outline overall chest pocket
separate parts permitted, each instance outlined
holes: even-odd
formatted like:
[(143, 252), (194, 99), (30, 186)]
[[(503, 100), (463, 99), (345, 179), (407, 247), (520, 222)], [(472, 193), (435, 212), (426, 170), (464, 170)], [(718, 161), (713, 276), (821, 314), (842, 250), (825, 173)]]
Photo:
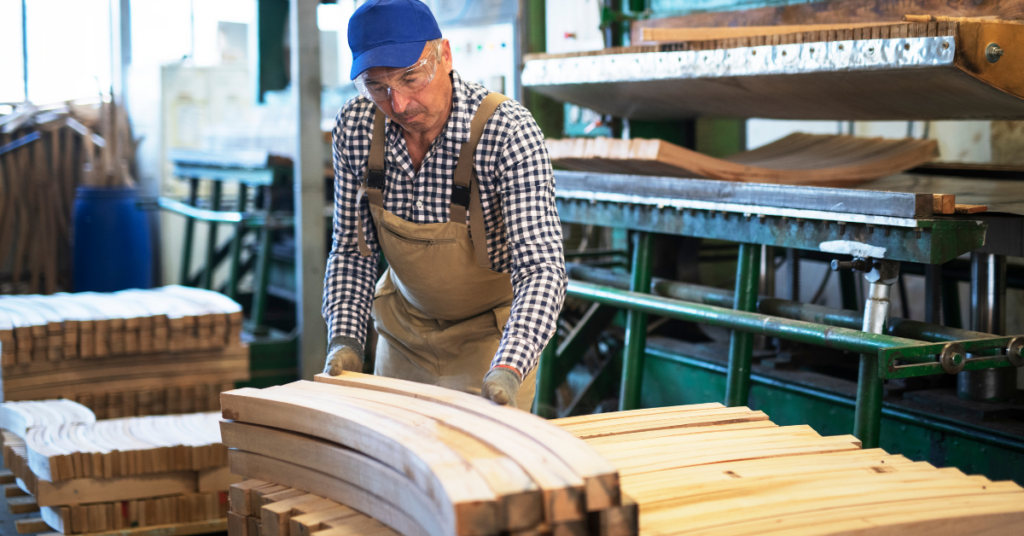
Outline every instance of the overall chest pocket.
[(391, 235), (397, 239), (410, 244), (429, 246), (447, 244), (455, 244), (456, 238), (434, 238), (420, 237), (404, 232), (389, 224), (383, 223), (382, 227)]

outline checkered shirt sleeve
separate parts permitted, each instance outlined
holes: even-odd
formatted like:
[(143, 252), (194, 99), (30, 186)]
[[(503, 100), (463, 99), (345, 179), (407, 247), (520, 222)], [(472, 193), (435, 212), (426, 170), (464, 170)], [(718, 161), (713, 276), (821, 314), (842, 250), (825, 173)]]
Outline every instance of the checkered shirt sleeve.
[[(554, 332), (565, 295), (567, 278), (565, 270), (560, 222), (555, 205), (554, 179), (543, 136), (529, 112), (520, 103), (510, 100), (501, 104), (486, 125), (473, 160), (479, 183), (489, 255), (494, 271), (511, 274), (514, 295), (510, 318), (491, 366), (509, 366), (525, 377), (536, 368), (540, 352)], [(323, 312), (331, 338), (343, 336), (364, 340), (370, 315), (379, 249), (366, 198), (356, 204), (356, 193), (362, 181), (369, 150), (375, 105), (360, 96), (346, 104), (340, 112), (333, 133), (333, 155), (336, 180), (333, 245), (325, 278)], [(469, 138), (470, 121), (488, 91), (480, 85), (466, 82), (453, 70), (453, 108), (447, 126), (428, 151), (418, 174), (415, 170), (399, 126), (387, 121), (385, 209), (412, 223), (439, 223), (448, 221), (450, 196), (459, 149)], [(372, 256), (360, 257), (357, 243), (357, 222), (363, 226)]]

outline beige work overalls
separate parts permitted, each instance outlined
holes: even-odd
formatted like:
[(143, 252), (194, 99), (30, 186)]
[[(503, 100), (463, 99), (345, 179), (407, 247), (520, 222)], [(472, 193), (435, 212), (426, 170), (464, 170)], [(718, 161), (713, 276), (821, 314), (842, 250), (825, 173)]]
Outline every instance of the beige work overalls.
[[(455, 172), (449, 221), (444, 223), (418, 224), (409, 222), (384, 209), (382, 193), (384, 186), (385, 116), (378, 108), (375, 116), (368, 164), (361, 192), (367, 195), (380, 247), (390, 266), (376, 286), (372, 313), (379, 338), (376, 353), (375, 374), (435, 385), (480, 394), (483, 376), (487, 373), (510, 315), (513, 293), (510, 275), (492, 271), (486, 248), (486, 239), (476, 173), (473, 169), (474, 154), (485, 124), (505, 96), (492, 92), (484, 100), (472, 120), (470, 140), (461, 147)], [(517, 406), (527, 411), (531, 409), (535, 388), (535, 373), (531, 372), (523, 381), (517, 396)], [(358, 229), (360, 253), (364, 256), (370, 255), (360, 223)], [(470, 227), (466, 222), (467, 204), (471, 216)]]

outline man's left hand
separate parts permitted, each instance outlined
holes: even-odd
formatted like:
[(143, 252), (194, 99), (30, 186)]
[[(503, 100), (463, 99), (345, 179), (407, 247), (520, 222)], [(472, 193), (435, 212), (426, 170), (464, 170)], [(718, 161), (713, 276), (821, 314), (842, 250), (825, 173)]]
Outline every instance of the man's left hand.
[(484, 377), (481, 395), (486, 398), (491, 400), (500, 405), (506, 405), (516, 409), (516, 397), (522, 380), (517, 371), (506, 367), (493, 367)]

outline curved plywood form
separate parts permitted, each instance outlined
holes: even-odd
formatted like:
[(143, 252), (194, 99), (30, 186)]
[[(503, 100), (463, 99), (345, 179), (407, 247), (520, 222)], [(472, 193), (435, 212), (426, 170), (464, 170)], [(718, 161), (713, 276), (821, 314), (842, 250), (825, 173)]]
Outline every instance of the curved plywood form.
[(762, 147), (723, 159), (712, 157), (662, 140), (650, 139), (619, 140), (606, 138), (546, 140), (552, 163), (570, 170), (690, 178), (706, 178), (742, 182), (827, 186), (851, 186), (903, 171), (931, 161), (939, 155), (936, 140), (864, 138), (834, 135), (818, 135), (795, 133)]
[(584, 480), (587, 511), (593, 512), (616, 506), (620, 503), (618, 473), (616, 469), (591, 448), (561, 428), (552, 426), (544, 419), (522, 411), (500, 406), (478, 396), (435, 386), (395, 379), (349, 372), (345, 372), (338, 376), (320, 374), (315, 377), (315, 382), (380, 391), (429, 401), (448, 406), (488, 419), (500, 425), (506, 434), (517, 434), (523, 436), (524, 440), (539, 444)]

